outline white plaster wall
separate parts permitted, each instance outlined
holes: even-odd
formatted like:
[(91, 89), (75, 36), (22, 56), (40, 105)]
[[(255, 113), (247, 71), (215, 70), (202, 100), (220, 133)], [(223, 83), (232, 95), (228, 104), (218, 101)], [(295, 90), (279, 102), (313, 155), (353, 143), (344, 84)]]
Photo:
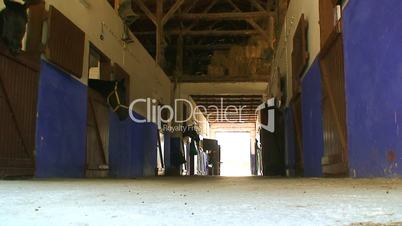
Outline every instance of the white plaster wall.
[[(279, 67), (281, 74), (287, 76), (287, 96), (292, 97), (292, 62), (291, 58), (293, 49), (293, 37), (301, 15), (303, 14), (308, 23), (308, 37), (307, 37), (309, 57), (308, 68), (309, 68), (317, 56), (320, 50), (320, 37), (319, 14), (319, 0), (291, 0), (282, 30), (281, 35), (278, 41), (278, 47), (273, 64), (272, 71), (276, 82), (278, 79), (277, 67)], [(273, 93), (276, 94), (278, 87), (270, 87), (269, 93)], [(272, 86), (275, 86), (275, 82), (273, 82)]]

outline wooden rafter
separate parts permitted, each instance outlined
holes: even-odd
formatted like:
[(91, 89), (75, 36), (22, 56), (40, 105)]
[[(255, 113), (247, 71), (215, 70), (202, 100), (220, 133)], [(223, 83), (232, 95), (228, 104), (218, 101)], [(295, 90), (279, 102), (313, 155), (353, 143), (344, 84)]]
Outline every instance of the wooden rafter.
[(163, 1), (165, 0), (156, 0), (156, 26), (156, 62), (160, 65), (163, 63), (164, 59), (164, 46), (165, 42), (164, 37), (164, 32), (162, 20), (163, 20)]
[(185, 8), (183, 9), (183, 13), (187, 13), (191, 11), (196, 5), (198, 2), (198, 0), (193, 0), (191, 4)]
[[(233, 48), (233, 44), (195, 44), (191, 45), (187, 45), (184, 47), (188, 50), (229, 50), (232, 46)], [(151, 51), (155, 51), (155, 46), (153, 45), (146, 45), (145, 48)], [(171, 47), (177, 47), (177, 45), (171, 45)]]
[[(258, 35), (259, 33), (258, 31), (254, 30), (196, 30), (198, 31), (188, 30), (183, 31), (179, 30), (172, 30), (165, 33), (168, 35), (181, 35), (179, 34), (186, 36), (245, 36)], [(136, 32), (135, 35), (140, 36), (153, 35), (156, 33), (153, 31), (149, 31), (147, 32)]]
[(176, 59), (176, 71), (179, 76), (181, 76), (183, 73), (183, 63), (184, 51), (183, 53), (184, 47), (184, 42), (183, 35), (181, 34), (179, 34), (177, 41), (176, 52), (177, 50)]
[(262, 6), (261, 5), (257, 0), (249, 0), (251, 3), (257, 10), (262, 11), (266, 11), (264, 7)]
[[(205, 107), (200, 109), (210, 122), (214, 122), (218, 121), (223, 123), (234, 122), (238, 122), (239, 120), (243, 122), (255, 122), (257, 118), (256, 110), (262, 102), (262, 95), (192, 95), (191, 97), (198, 106), (202, 106)], [(217, 106), (219, 108), (219, 112), (215, 111)], [(226, 115), (221, 112), (226, 110)], [(237, 109), (233, 109), (234, 105)]]
[[(270, 38), (266, 31), (259, 26), (253, 19), (247, 18), (246, 21), (256, 30), (264, 37), (270, 42), (271, 42)], [(233, 8), (236, 12), (241, 12), (241, 10), (234, 4), (232, 0), (227, 0), (227, 1)]]
[(219, 50), (226, 50), (230, 49), (233, 45), (234, 44), (215, 44), (211, 45), (188, 45), (187, 44), (186, 49), (202, 49)]
[(252, 19), (256, 19), (265, 18), (271, 15), (269, 12), (264, 12), (256, 11), (254, 12), (233, 12), (213, 13), (189, 13), (185, 14), (177, 15), (177, 18), (183, 20), (239, 20)]
[(133, 0), (133, 1), (144, 13), (156, 26), (157, 24), (157, 20), (155, 16), (149, 9), (142, 0)]
[(184, 2), (184, 0), (176, 0), (176, 2), (174, 4), (164, 16), (162, 20), (162, 25), (166, 24), (167, 22), (174, 14), (182, 5)]
[[(218, 1), (219, 0), (213, 0), (203, 11), (203, 13), (207, 13), (215, 6)], [(199, 20), (195, 21), (188, 27), (185, 29), (188, 31), (190, 30), (198, 24)]]

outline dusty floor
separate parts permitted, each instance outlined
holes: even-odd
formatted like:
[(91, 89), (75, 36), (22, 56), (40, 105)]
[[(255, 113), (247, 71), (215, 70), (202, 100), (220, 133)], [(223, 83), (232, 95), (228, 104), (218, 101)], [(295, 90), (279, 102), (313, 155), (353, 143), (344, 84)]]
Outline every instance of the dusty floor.
[(354, 223), (393, 223), (393, 225), (402, 225), (402, 180), (374, 179), (370, 180), (334, 179), (271, 179), (251, 178), (164, 178), (121, 180), (39, 180), (17, 181), (0, 181), (0, 225), (49, 225), (53, 226), (72, 225), (110, 226), (115, 225), (243, 225), (348, 225)]

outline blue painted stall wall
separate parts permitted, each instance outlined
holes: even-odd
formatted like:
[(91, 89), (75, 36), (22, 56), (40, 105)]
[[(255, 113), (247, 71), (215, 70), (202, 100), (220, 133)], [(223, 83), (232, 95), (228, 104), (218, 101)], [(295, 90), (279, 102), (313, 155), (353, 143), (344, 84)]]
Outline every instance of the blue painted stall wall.
[(139, 127), (141, 132), (137, 138), (138, 146), (136, 146), (144, 151), (144, 168), (143, 175), (146, 176), (155, 176), (156, 172), (157, 164), (157, 141), (159, 134), (157, 125), (153, 123), (142, 123), (144, 124), (139, 124)]
[(87, 90), (86, 86), (62, 71), (42, 60), (38, 100), (38, 113), (36, 137), (36, 177), (73, 177), (71, 178), (83, 177), (85, 173), (86, 149), (87, 95)]
[(321, 74), (319, 60), (315, 60), (314, 62), (305, 76), (302, 81), (302, 123), (303, 145), (304, 167), (304, 175), (307, 177), (319, 177), (323, 175), (322, 171), (321, 160), (324, 152), (323, 135), (322, 110), (321, 111), (322, 101)]
[(296, 144), (294, 123), (293, 112), (291, 108), (287, 108), (285, 111), (285, 160), (286, 168), (289, 173), (288, 177), (289, 176), (294, 176), (295, 174), (295, 164)]
[[(156, 166), (157, 128), (155, 124), (147, 123), (142, 124), (134, 122), (129, 118), (124, 121), (120, 121), (114, 112), (110, 114), (109, 143), (109, 154), (110, 176), (120, 178), (129, 178), (140, 177), (146, 175), (151, 175), (151, 168), (152, 170), (152, 175), (154, 175)], [(142, 117), (134, 112), (136, 118), (141, 119)]]
[(388, 0), (384, 1), (372, 0), (361, 0), (359, 1), (350, 1), (345, 10), (343, 18), (344, 22), (345, 77), (346, 81), (347, 111), (347, 121), (349, 149), (349, 165), (351, 176), (361, 177), (402, 175), (402, 138), (401, 134), (402, 122), (402, 24), (401, 16), (402, 8), (402, 0)]

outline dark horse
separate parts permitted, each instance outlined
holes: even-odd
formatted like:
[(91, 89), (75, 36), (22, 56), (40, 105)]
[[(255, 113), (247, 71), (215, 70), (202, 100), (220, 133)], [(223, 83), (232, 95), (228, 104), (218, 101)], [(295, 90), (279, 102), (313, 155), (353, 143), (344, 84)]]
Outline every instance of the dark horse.
[(15, 55), (21, 52), (22, 45), (22, 41), (26, 32), (26, 26), (28, 21), (28, 17), (27, 10), (30, 5), (34, 3), (38, 3), (40, 1), (34, 0), (35, 1), (25, 0), (25, 4), (23, 4), (9, 0), (3, 0), (6, 7), (0, 13), (0, 26), (1, 38), (2, 42), (6, 45), (10, 52)]

